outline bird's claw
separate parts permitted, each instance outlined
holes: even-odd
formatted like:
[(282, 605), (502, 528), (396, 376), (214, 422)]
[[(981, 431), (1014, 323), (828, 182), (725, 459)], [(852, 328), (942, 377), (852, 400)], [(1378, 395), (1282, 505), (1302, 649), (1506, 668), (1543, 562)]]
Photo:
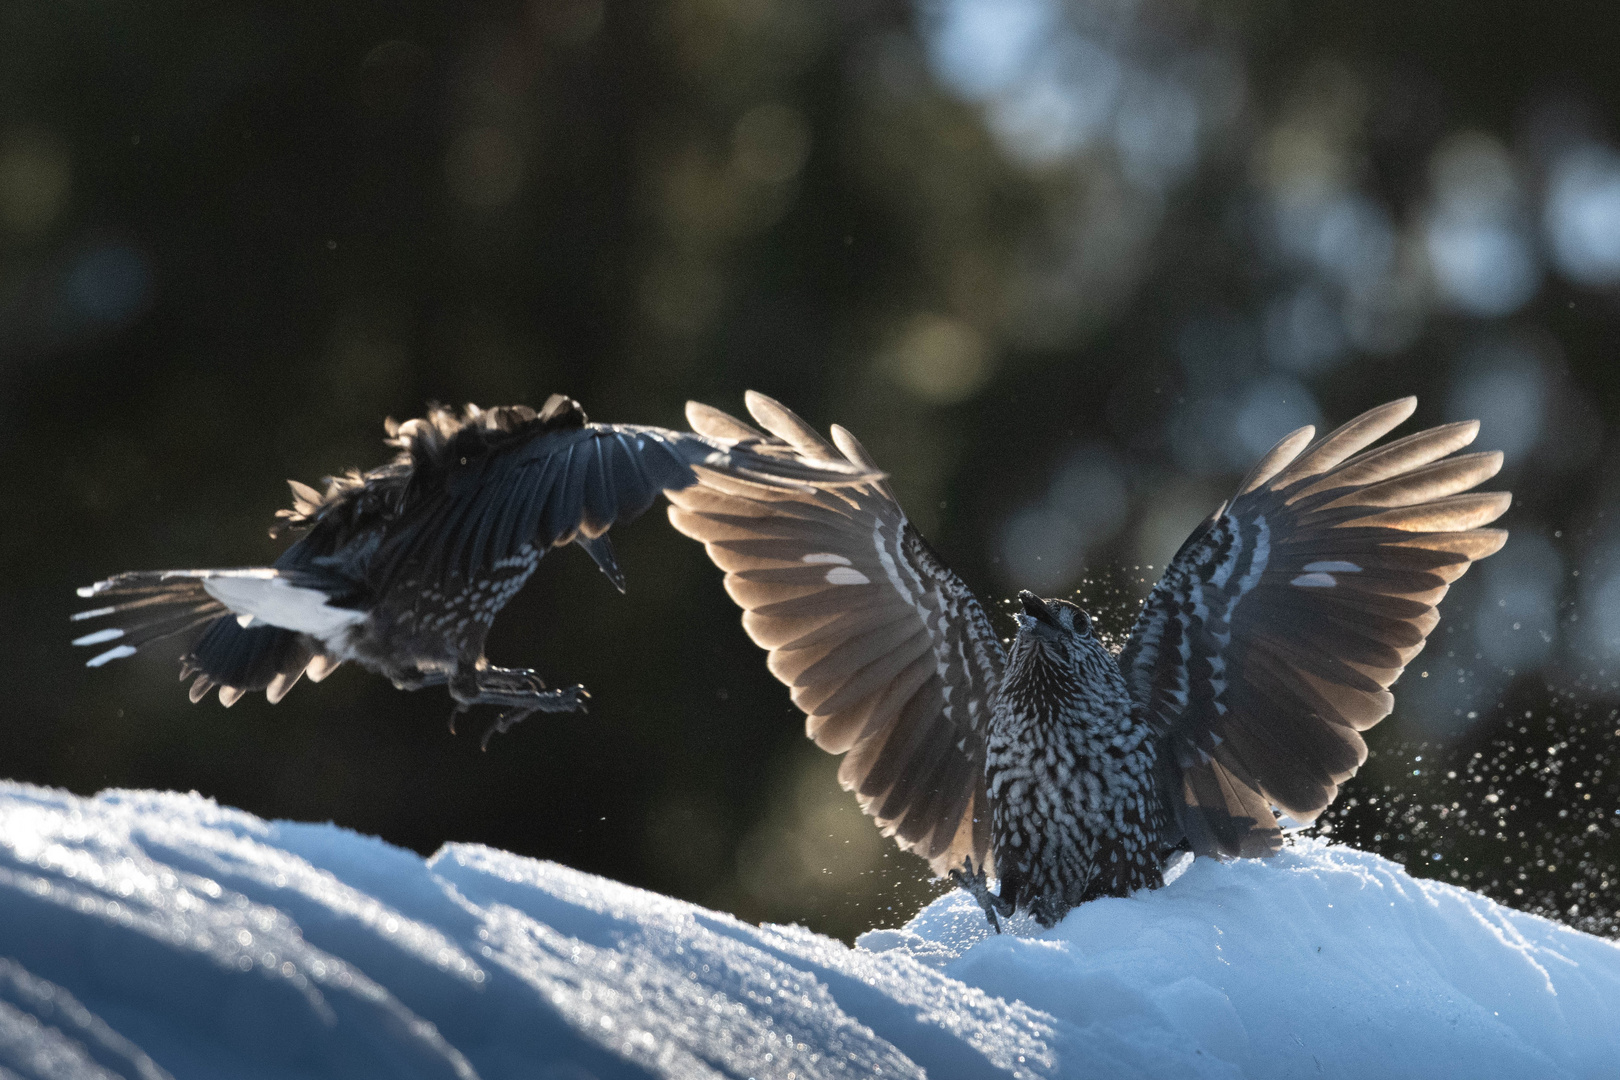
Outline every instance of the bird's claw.
[(581, 684), (572, 687), (554, 691), (546, 691), (552, 698), (544, 704), (518, 706), (509, 708), (500, 713), (484, 734), (480, 743), (481, 750), (487, 750), (491, 738), (498, 733), (503, 734), (537, 711), (585, 713), (589, 694)]
[(484, 733), (480, 742), (480, 750), (486, 752), (491, 738), (498, 733), (504, 734), (536, 710), (523, 708), (514, 708), (503, 711)]
[(1010, 914), (1012, 905), (1004, 903), (1001, 898), (990, 892), (985, 868), (981, 865), (975, 873), (971, 856), (965, 858), (965, 870), (952, 868), (949, 872), (949, 877), (957, 887), (969, 892), (981, 906), (992, 929), (997, 934), (1001, 933), (997, 909), (1003, 914)]

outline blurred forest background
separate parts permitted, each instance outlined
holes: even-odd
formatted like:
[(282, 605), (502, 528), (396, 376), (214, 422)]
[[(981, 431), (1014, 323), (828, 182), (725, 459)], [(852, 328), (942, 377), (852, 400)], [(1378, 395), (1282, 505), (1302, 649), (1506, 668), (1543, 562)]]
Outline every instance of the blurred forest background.
[(0, 496), (10, 515), (0, 535), (0, 775), (87, 792), (111, 786), (193, 789), (265, 816), (334, 821), (428, 853), (445, 840), (483, 841), (730, 910), (843, 935), (902, 921), (939, 887), (865, 823), (743, 632), (712, 565), (654, 514), (613, 534), (631, 589), (620, 598), (577, 549), (556, 553), (495, 626), (491, 657), (592, 689), (590, 715), (531, 720), (479, 754), (475, 724), (452, 737), (443, 692), (400, 693), (355, 669), (268, 703), (189, 705), (166, 655), (86, 671), (68, 622), (76, 586), (124, 569), (264, 563), (279, 549), (265, 534), (285, 484), (383, 460), (382, 423), (434, 401), (535, 404), (563, 390), (598, 419), (679, 425), (687, 397), (735, 410), (750, 386), (864, 437), (923, 533), (998, 611), (1019, 586), (1083, 599), (1117, 634), (1167, 557), (1277, 435), (1416, 392), (1421, 424), (1478, 416), (1515, 495), (1509, 547), (1462, 580), (1326, 829), (1431, 874), (1611, 935), (1620, 882), (1620, 368), (1620, 16), (1600, 3), (1358, 0), (733, 0), (219, 3), (0, 0)]

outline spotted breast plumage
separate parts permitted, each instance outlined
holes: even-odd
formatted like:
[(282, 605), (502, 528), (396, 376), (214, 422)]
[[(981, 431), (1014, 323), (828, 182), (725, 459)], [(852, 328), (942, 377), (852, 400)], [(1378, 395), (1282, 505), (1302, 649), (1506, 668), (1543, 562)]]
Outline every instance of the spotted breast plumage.
[[(1282, 846), (1282, 819), (1313, 821), (1366, 759), (1361, 733), (1392, 711), (1391, 687), (1438, 622), (1437, 603), (1472, 562), (1498, 551), (1508, 534), (1485, 527), (1508, 509), (1509, 495), (1471, 491), (1501, 468), (1499, 452), (1450, 456), (1474, 440), (1478, 422), (1452, 423), (1374, 447), (1417, 408), (1409, 397), (1369, 411), (1320, 439), (1307, 427), (1282, 439), (1181, 547), (1146, 600), (1122, 651), (1109, 651), (1076, 605), (1021, 592), (1016, 635), (1004, 648), (978, 601), (908, 522), (887, 482), (790, 486), (699, 469), (699, 483), (670, 493), (670, 518), (679, 530), (705, 543), (752, 637), (807, 719), (807, 734), (829, 752), (844, 754), (838, 778), (885, 833), (975, 894), (991, 921), (1019, 910), (1050, 926), (1078, 903), (1160, 885), (1165, 864), (1178, 850), (1216, 857), (1267, 856)], [(830, 444), (777, 401), (750, 393), (748, 409), (765, 432), (707, 406), (688, 404), (691, 428), (713, 438), (753, 438), (809, 461), (836, 459), (877, 474), (877, 465), (849, 432), (834, 425)]]
[(841, 460), (819, 462), (755, 439), (717, 439), (655, 427), (590, 423), (576, 401), (554, 394), (538, 412), (525, 406), (430, 410), (426, 417), (387, 426), (395, 458), (381, 467), (329, 479), (324, 494), (293, 481), (294, 504), (274, 530), (302, 533), (270, 567), (129, 572), (78, 590), (81, 596), (112, 601), (74, 616), (75, 621), (109, 619), (111, 624), (75, 640), (81, 646), (111, 645), (88, 662), (95, 667), (176, 635), (200, 634), (182, 660), (181, 679), (190, 678), (193, 703), (215, 688), (227, 707), (247, 692), (262, 690), (275, 703), (305, 674), (317, 682), (346, 660), (383, 675), (403, 690), (445, 684), (458, 709), (490, 704), (502, 709), (491, 731), (502, 730), (535, 711), (566, 712), (583, 707), (584, 688), (549, 689), (532, 670), (493, 667), (484, 656), (484, 641), (496, 615), (526, 583), (546, 550), (572, 543), (584, 548), (622, 593), (625, 584), (606, 534), (611, 525), (643, 514), (660, 493), (696, 483), (695, 467), (792, 488), (812, 482), (834, 488), (865, 472)]

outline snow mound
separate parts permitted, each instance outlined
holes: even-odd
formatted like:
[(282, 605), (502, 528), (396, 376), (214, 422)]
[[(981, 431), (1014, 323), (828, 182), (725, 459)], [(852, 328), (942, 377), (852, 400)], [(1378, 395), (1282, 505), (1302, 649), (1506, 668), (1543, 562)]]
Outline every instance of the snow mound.
[(796, 927), (763, 927), (557, 866), (473, 845), (448, 845), (429, 860), (333, 826), (267, 822), (196, 796), (111, 790), (91, 799), (0, 781), (0, 1078), (542, 1077), (557, 1080), (627, 1077), (1620, 1077), (1620, 947), (1440, 883), (1415, 881), (1394, 864), (1350, 849), (1306, 841), (1268, 862), (1195, 862), (1162, 891), (1084, 905), (1053, 931), (990, 936), (976, 907), (961, 893), (941, 898), (901, 929), (869, 932), (854, 949)]

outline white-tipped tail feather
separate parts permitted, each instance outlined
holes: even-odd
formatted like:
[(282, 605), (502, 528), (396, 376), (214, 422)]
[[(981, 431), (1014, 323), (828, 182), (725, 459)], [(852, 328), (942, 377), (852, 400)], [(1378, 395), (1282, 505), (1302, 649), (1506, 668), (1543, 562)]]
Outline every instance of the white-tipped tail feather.
[[(140, 596), (135, 600), (76, 613), (72, 618), (75, 622), (171, 601), (184, 592), (186, 584), (194, 581), (215, 602), (237, 615), (243, 628), (258, 622), (306, 634), (325, 640), (366, 619), (365, 613), (355, 609), (330, 606), (328, 594), (317, 588), (294, 584), (282, 572), (270, 567), (139, 572), (111, 578), (76, 590), (82, 598), (104, 594)], [(74, 645), (91, 645), (116, 639), (124, 631), (108, 629), (74, 640)]]
[(72, 640), (72, 646), (87, 646), (99, 644), (109, 641), (115, 640), (124, 636), (125, 630), (118, 628), (107, 628)]
[(74, 639), (74, 646), (89, 647), (118, 642), (114, 647), (98, 653), (87, 662), (88, 667), (99, 667), (114, 660), (133, 655), (146, 644), (200, 627), (223, 613), (224, 608), (201, 589), (194, 578), (196, 572), (174, 579), (163, 573), (125, 574), (77, 589), (82, 598), (105, 594), (119, 598), (114, 603), (76, 613), (69, 618), (75, 622), (112, 616), (121, 624), (105, 627)]
[(194, 703), (216, 687), (222, 704), (229, 707), (249, 691), (263, 689), (272, 703), (281, 700), (308, 666), (313, 679), (323, 677), (341, 662), (317, 656), (323, 637), (338, 636), (347, 627), (365, 618), (363, 612), (329, 606), (328, 596), (305, 575), (298, 584), (273, 567), (218, 570), (180, 570), (128, 573), (79, 589), (79, 595), (117, 598), (114, 603), (72, 615), (73, 622), (109, 617), (118, 623), (75, 638), (75, 646), (114, 645), (87, 661), (92, 668), (132, 655), (152, 642), (195, 631), (199, 633), (182, 659), (181, 681), (194, 678), (189, 695)]
[(135, 655), (136, 647), (125, 644), (106, 651), (97, 655), (87, 662), (86, 666), (92, 668), (101, 666), (113, 660)]

